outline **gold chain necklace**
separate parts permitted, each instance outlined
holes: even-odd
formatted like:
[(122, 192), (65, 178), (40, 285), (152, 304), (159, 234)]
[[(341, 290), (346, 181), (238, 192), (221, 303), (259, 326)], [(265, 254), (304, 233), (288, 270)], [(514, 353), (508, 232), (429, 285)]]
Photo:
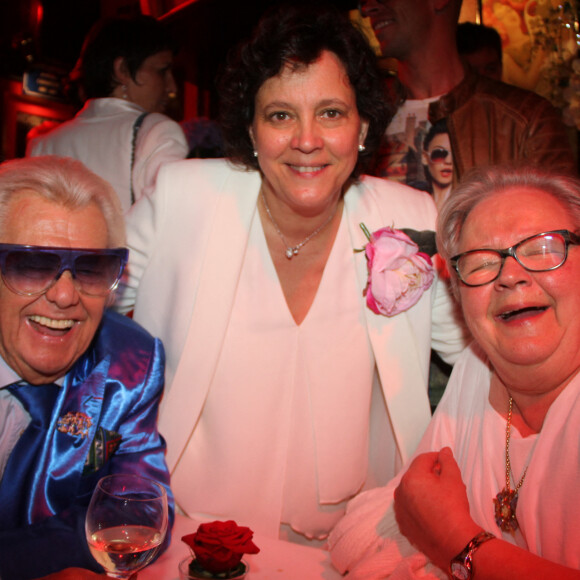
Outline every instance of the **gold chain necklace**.
[(331, 221), (336, 213), (336, 209), (327, 219), (325, 222), (310, 234), (302, 241), (298, 244), (294, 246), (289, 245), (272, 215), (263, 192), (261, 194), (265, 209), (277, 233), (286, 247), (285, 254), (286, 258), (290, 260), (295, 256), (297, 256), (301, 248), (309, 241), (326, 227)]
[(510, 395), (506, 429), (506, 484), (503, 490), (493, 499), (496, 523), (500, 527), (502, 531), (506, 531), (514, 535), (519, 526), (515, 513), (518, 499), (518, 491), (522, 485), (527, 472), (528, 467), (527, 465), (522, 476), (514, 489), (511, 489), (511, 465), (509, 453), (509, 448), (511, 429), (511, 425), (513, 406), (513, 399)]

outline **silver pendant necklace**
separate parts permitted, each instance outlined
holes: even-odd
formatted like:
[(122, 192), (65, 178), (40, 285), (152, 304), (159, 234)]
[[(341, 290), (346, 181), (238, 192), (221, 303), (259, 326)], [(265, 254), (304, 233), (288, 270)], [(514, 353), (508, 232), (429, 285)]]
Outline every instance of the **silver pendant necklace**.
[(275, 220), (272, 215), (264, 194), (262, 190), (261, 195), (265, 209), (277, 233), (286, 247), (285, 254), (286, 258), (290, 260), (295, 256), (297, 256), (301, 248), (326, 227), (331, 221), (336, 213), (336, 209), (327, 219), (327, 220), (298, 244), (294, 246), (289, 245)]

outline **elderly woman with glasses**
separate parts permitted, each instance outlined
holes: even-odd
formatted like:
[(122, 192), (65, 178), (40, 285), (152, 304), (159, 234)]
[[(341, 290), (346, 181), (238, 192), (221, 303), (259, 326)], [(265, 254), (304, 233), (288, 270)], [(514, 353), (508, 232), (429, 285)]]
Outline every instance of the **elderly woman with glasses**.
[(124, 223), (119, 200), (111, 186), (76, 161), (66, 158), (42, 157), (5, 162), (0, 169), (0, 578), (26, 580), (72, 567), (80, 569), (64, 573), (77, 579), (94, 576), (86, 570), (103, 571), (90, 554), (84, 531), (85, 512), (99, 478), (115, 473), (134, 473), (162, 482), (169, 494), (169, 477), (164, 458), (165, 445), (156, 428), (158, 405), (164, 382), (164, 355), (161, 343), (129, 319), (104, 310), (123, 273), (127, 258)]
[(459, 187), (443, 207), (439, 218), (438, 247), (452, 270), (452, 280), (467, 323), (476, 341), (456, 364), (446, 392), (409, 468), (385, 488), (368, 492), (350, 504), (348, 514), (330, 535), (334, 563), (341, 571), (350, 570), (350, 578), (385, 578), (395, 571), (407, 570), (408, 577), (439, 577), (491, 579), (580, 578), (580, 503), (577, 498), (580, 487), (580, 294), (577, 287), (580, 276), (580, 182), (572, 178), (547, 175), (533, 169), (496, 168), (479, 171)]

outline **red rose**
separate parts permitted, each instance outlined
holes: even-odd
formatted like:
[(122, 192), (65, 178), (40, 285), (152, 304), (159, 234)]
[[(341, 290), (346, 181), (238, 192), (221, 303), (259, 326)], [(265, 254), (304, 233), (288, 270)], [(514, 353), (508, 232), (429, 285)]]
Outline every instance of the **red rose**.
[(259, 553), (259, 548), (252, 542), (253, 532), (247, 527), (239, 527), (234, 520), (224, 521), (215, 521), (210, 523), (200, 524), (196, 533), (187, 535), (181, 538), (193, 551), (200, 566), (210, 573), (219, 573), (228, 571), (238, 565), (245, 553), (252, 554)]

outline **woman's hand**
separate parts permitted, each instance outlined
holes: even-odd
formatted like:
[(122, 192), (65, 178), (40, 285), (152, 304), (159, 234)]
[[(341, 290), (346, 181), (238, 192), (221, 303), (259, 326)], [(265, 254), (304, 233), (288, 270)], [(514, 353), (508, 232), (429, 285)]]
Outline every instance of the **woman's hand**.
[(411, 464), (395, 491), (394, 500), (395, 515), (401, 532), (422, 552), (434, 563), (446, 571), (452, 558), (456, 556), (481, 529), (471, 518), (466, 490), (460, 471), (450, 448), (446, 447), (439, 452), (432, 452), (419, 455)]
[(38, 579), (39, 580), (101, 580), (106, 574), (99, 574), (85, 569), (77, 568), (69, 568)]

